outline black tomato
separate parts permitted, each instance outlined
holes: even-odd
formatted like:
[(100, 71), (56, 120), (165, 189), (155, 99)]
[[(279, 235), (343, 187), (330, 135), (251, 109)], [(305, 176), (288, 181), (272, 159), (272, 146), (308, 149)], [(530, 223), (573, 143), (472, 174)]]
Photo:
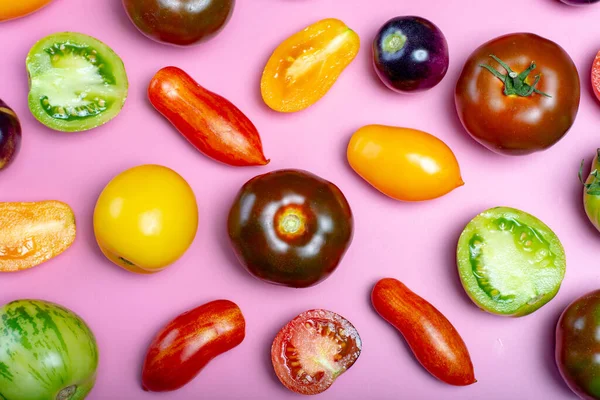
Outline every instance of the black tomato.
[(228, 224), (229, 236), (235, 252), (242, 265), (254, 276), (271, 283), (300, 288), (314, 285), (325, 279), (335, 270), (350, 244), (353, 236), (353, 216), (349, 205), (343, 194), (337, 186), (313, 174), (299, 170), (280, 170), (254, 177), (242, 187), (229, 213)]

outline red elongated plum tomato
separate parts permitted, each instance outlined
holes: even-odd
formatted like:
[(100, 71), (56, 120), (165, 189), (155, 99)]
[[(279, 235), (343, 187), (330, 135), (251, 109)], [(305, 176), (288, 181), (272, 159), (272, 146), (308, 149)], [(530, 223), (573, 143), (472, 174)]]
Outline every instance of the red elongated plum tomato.
[(362, 341), (356, 329), (348, 320), (333, 312), (320, 309), (303, 312), (282, 328), (274, 340), (271, 351), (271, 358), (276, 375), (285, 387), (294, 392), (305, 395), (313, 395), (321, 393), (329, 388), (337, 378), (354, 365), (362, 350)]
[(441, 30), (430, 21), (420, 17), (410, 16), (393, 18), (385, 23), (380, 29), (373, 42), (373, 63), (377, 74), (385, 85), (396, 92), (409, 93), (427, 90), (437, 85), (445, 77), (449, 64), (449, 54), (447, 41)]
[(557, 143), (568, 131), (574, 123), (580, 103), (580, 82), (576, 67), (569, 55), (557, 43), (530, 33), (516, 33), (499, 37), (484, 44), (474, 51), (466, 62), (456, 86), (455, 97), (456, 108), (460, 119), (467, 132), (478, 142), (494, 152), (507, 155), (524, 155), (547, 149)]
[(207, 364), (217, 356), (230, 350), (241, 344), (245, 337), (245, 320), (239, 307), (234, 303), (228, 300), (217, 300), (205, 304), (179, 315), (158, 332), (147, 351), (142, 370), (142, 385), (145, 391), (159, 392), (172, 391), (180, 388), (194, 379)]
[(161, 69), (153, 77), (148, 88), (148, 98), (157, 111), (161, 114), (198, 150), (205, 155), (215, 160), (231, 166), (248, 166), (265, 165), (269, 162), (263, 152), (261, 137), (255, 126), (246, 115), (231, 102), (218, 94), (210, 91), (198, 84), (193, 78), (180, 68), (170, 66)]
[(21, 126), (18, 118), (16, 114), (7, 104), (0, 100), (0, 170), (6, 168), (14, 159), (19, 152), (22, 138)]
[(556, 363), (561, 374), (568, 386), (581, 398), (587, 400), (600, 399), (600, 366), (598, 362), (600, 351), (598, 337), (600, 330), (600, 290), (596, 290), (577, 299), (566, 308), (560, 318), (556, 328)]
[(451, 385), (464, 386), (475, 383), (474, 370), (467, 347), (458, 332), (445, 316), (432, 305), (409, 289), (401, 282), (392, 278), (380, 279), (373, 289), (371, 298), (373, 306), (379, 315), (402, 334), (417, 359), (428, 372), (440, 380)]
[(256, 277), (271, 283), (299, 288), (315, 285), (325, 279), (335, 270), (349, 246), (353, 236), (353, 216), (349, 204), (340, 189), (332, 183), (306, 171), (289, 169), (275, 171), (255, 177), (246, 183), (239, 192), (230, 211), (228, 221), (228, 232), (235, 254), (245, 268)]
[(235, 0), (123, 0), (123, 4), (128, 16), (135, 26), (146, 36), (158, 42), (181, 46), (193, 45), (210, 39), (220, 32), (230, 20), (235, 4)]

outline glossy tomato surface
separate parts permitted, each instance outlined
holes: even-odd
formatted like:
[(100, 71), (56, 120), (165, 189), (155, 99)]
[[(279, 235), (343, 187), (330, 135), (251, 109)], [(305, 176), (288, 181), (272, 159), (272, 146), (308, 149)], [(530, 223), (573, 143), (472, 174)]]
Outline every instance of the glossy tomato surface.
[(349, 204), (340, 189), (332, 183), (306, 171), (296, 170), (278, 170), (254, 178), (247, 182), (239, 192), (230, 211), (228, 221), (228, 231), (235, 253), (242, 264), (251, 274), (267, 282), (299, 288), (315, 285), (329, 276), (337, 267), (350, 244), (353, 236), (353, 216)]
[(472, 362), (467, 348), (463, 340), (455, 328), (445, 316), (432, 305), (412, 291), (401, 282), (392, 278), (385, 278), (377, 282), (372, 291), (371, 298), (373, 307), (381, 317), (397, 329), (404, 337), (418, 361), (435, 377), (446, 383), (457, 386), (466, 386), (476, 382)]
[(198, 210), (195, 196), (189, 184), (177, 173), (169, 168), (158, 165), (141, 165), (122, 172), (110, 181), (98, 198), (94, 212), (94, 230), (97, 242), (105, 256), (114, 263), (130, 271), (143, 274), (157, 272), (172, 264), (184, 254), (191, 244), (196, 234), (198, 223)]
[(354, 171), (378, 190), (390, 197), (404, 201), (420, 201), (438, 198), (463, 185), (459, 164), (453, 152), (443, 141), (432, 135), (419, 130), (379, 125), (369, 125), (361, 128), (353, 134), (347, 149), (347, 159)]
[(20, 299), (4, 305), (0, 309), (0, 400), (84, 400), (96, 383), (96, 372), (99, 362), (99, 350), (94, 335), (84, 320), (73, 312), (57, 304), (40, 300)]
[(517, 33), (503, 36), (487, 42), (473, 52), (467, 61), (456, 86), (455, 97), (457, 112), (464, 127), (475, 140), (495, 152), (510, 155), (523, 155), (549, 148), (561, 139), (572, 126), (578, 111), (580, 99), (580, 84), (577, 70), (571, 58), (559, 45), (545, 38), (529, 33)]
[(282, 328), (273, 342), (271, 350), (271, 359), (276, 375), (285, 387), (294, 392), (305, 395), (313, 395), (321, 393), (329, 388), (339, 376), (352, 367), (360, 355), (362, 348), (362, 341), (355, 327), (347, 320), (334, 312), (319, 309), (307, 311), (299, 315)]
[(14, 159), (19, 152), (22, 139), (22, 131), (20, 121), (16, 114), (7, 104), (0, 100), (0, 170), (6, 168)]
[(556, 328), (556, 362), (560, 372), (566, 383), (580, 398), (588, 400), (600, 399), (600, 365), (598, 361), (600, 347), (598, 339), (600, 330), (600, 289), (583, 296), (576, 300), (565, 309), (560, 318)]
[(245, 337), (245, 320), (239, 307), (234, 303), (228, 300), (216, 300), (179, 315), (158, 332), (148, 349), (143, 366), (142, 377), (142, 385), (144, 390), (157, 392), (172, 391), (180, 388), (189, 382), (212, 360), (219, 355), (241, 344)]
[(123, 4), (130, 19), (143, 34), (156, 41), (180, 46), (191, 45), (208, 40), (220, 32), (231, 18), (236, 0), (123, 0)]
[(0, 22), (17, 18), (23, 17), (33, 13), (39, 10), (47, 5), (54, 0), (19, 0), (17, 1), (0, 1)]
[(580, 179), (583, 183), (584, 186), (583, 201), (585, 211), (590, 221), (596, 229), (600, 230), (600, 176), (599, 178), (600, 170), (600, 149), (596, 149), (596, 154), (593, 160), (590, 173), (587, 179), (583, 182), (582, 171), (583, 173), (583, 160), (582, 163), (580, 173)]
[(385, 23), (377, 33), (372, 46), (374, 67), (377, 74), (384, 84), (392, 90), (402, 93), (412, 93), (430, 89), (438, 84), (445, 77), (449, 64), (449, 53), (447, 41), (441, 30), (432, 22), (423, 18), (414, 16), (395, 17)]
[(243, 166), (264, 165), (270, 162), (264, 156), (260, 136), (256, 128), (246, 115), (225, 98), (202, 87), (190, 76), (184, 71), (176, 67), (165, 67), (157, 72), (151, 81), (148, 90), (148, 97), (153, 106), (174, 125), (177, 130), (197, 149), (208, 157), (232, 166)]

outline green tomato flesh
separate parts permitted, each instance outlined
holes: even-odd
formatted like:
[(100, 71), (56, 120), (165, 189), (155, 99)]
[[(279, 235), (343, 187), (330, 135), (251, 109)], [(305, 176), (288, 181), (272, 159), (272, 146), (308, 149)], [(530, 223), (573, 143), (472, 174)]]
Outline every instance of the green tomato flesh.
[(35, 300), (19, 300), (7, 304), (0, 309), (0, 400), (83, 400), (94, 386), (98, 361), (98, 348), (93, 334), (83, 320), (72, 312), (56, 304)]
[(505, 207), (499, 207), (487, 210), (476, 217), (466, 226), (459, 239), (457, 251), (457, 261), (460, 278), (466, 292), (479, 307), (491, 313), (510, 316), (522, 316), (534, 312), (553, 298), (559, 289), (565, 274), (566, 259), (563, 248), (557, 236), (541, 221), (535, 217), (522, 211)]
[(103, 43), (87, 35), (66, 32), (48, 36), (37, 43), (29, 52), (26, 63), (30, 81), (29, 106), (32, 113), (40, 122), (52, 129), (67, 132), (72, 132), (88, 130), (104, 124), (116, 116), (121, 110), (127, 97), (128, 82), (123, 62), (113, 50)]

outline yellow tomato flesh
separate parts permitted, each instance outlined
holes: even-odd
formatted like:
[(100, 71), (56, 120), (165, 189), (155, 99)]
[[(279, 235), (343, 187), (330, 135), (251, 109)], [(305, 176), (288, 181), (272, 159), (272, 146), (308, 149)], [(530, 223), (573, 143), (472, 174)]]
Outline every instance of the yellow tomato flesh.
[(444, 195), (463, 184), (458, 163), (453, 152), (445, 143), (434, 136), (418, 130), (378, 125), (369, 125), (360, 129), (352, 136), (347, 151), (347, 157), (350, 165), (360, 176), (381, 192), (397, 200), (410, 201), (419, 201), (433, 199)]
[(196, 199), (190, 186), (183, 178), (171, 169), (156, 165), (143, 165), (128, 170), (115, 177), (105, 188), (98, 199), (94, 213), (94, 230), (97, 241), (104, 255), (117, 265), (136, 273), (150, 273), (162, 270), (180, 258), (190, 246), (196, 234), (198, 223), (198, 213)]
[(42, 8), (54, 0), (0, 0), (0, 22), (25, 16), (30, 14)]

